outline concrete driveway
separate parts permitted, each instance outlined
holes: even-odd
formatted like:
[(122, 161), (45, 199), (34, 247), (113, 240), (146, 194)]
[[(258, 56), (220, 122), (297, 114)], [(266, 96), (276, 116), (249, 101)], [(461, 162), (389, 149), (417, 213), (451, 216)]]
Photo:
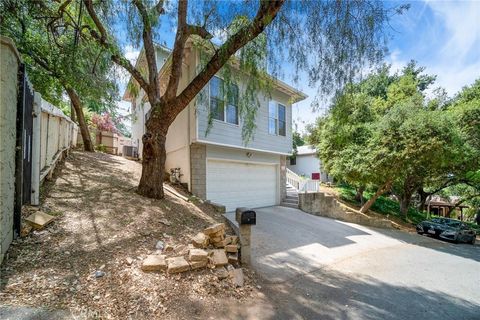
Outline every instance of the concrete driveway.
[[(480, 245), (453, 244), (426, 237), (393, 230), (375, 229), (307, 214), (297, 209), (281, 207), (257, 208), (257, 223), (252, 232), (252, 263), (254, 270), (263, 278), (262, 289), (264, 295), (259, 303), (244, 308), (239, 317), (270, 319), (426, 319), (432, 318), (449, 319), (480, 319)], [(231, 212), (227, 217), (234, 218)]]

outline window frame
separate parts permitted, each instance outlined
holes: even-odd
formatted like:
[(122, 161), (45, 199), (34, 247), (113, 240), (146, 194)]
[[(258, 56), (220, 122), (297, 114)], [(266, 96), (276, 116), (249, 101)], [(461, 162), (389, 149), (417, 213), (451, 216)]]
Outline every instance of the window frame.
[[(236, 103), (237, 105), (231, 104), (228, 100), (227, 94), (225, 88), (222, 88), (223, 94), (223, 101), (222, 99), (223, 105), (223, 120), (214, 118), (212, 116), (212, 120), (218, 122), (238, 127), (240, 122), (238, 109), (238, 101), (239, 97), (237, 95)], [(224, 85), (224, 81), (221, 77), (217, 76), (213, 76), (210, 80), (208, 84), (208, 99), (209, 109), (208, 107), (209, 113), (209, 115), (212, 111), (211, 106), (212, 108), (211, 101), (212, 97), (211, 92), (211, 82), (213, 78), (217, 78), (221, 83), (223, 87)], [(227, 121), (227, 108), (230, 106), (234, 106), (236, 111), (236, 123)], [(239, 91), (238, 86), (237, 84), (233, 83), (232, 85), (236, 86), (237, 90), (237, 92)], [(218, 98), (214, 97), (214, 99), (216, 99), (220, 101)]]
[[(287, 106), (283, 104), (276, 101), (271, 100), (268, 104), (268, 117), (267, 124), (268, 128), (267, 129), (269, 134), (272, 135), (280, 136), (285, 137), (287, 136)], [(271, 132), (270, 127), (270, 123), (271, 119), (275, 121), (275, 133)], [(270, 114), (270, 107), (273, 105), (275, 108), (275, 116), (272, 118)], [(280, 107), (284, 107), (284, 120), (280, 120)], [(283, 135), (280, 132), (280, 123), (283, 122), (285, 127), (285, 131)]]

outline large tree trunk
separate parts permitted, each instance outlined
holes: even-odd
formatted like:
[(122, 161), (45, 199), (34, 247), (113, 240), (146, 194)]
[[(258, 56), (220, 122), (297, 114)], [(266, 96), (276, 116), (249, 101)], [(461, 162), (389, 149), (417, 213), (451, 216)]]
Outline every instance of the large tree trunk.
[(364, 203), (363, 199), (363, 195), (365, 188), (365, 186), (361, 185), (363, 186), (358, 187), (356, 190), (355, 200), (360, 203), (360, 204), (362, 207)]
[(401, 215), (405, 218), (407, 217), (408, 209), (409, 209), (412, 195), (411, 193), (404, 193), (400, 198), (399, 200), (400, 204), (400, 211)]
[(382, 185), (372, 197), (361, 207), (360, 212), (365, 213), (366, 213), (379, 197), (389, 190), (390, 190), (391, 186), (391, 182), (389, 181), (388, 181), (383, 185)]
[(82, 106), (81, 101), (79, 97), (73, 88), (65, 87), (75, 111), (80, 129), (82, 137), (84, 148), (85, 151), (94, 152), (94, 146), (92, 142), (87, 124), (84, 115)]
[(73, 108), (73, 103), (71, 103), (70, 110), (70, 117), (73, 122), (77, 122), (76, 119), (76, 112), (74, 106)]
[(431, 195), (430, 194), (424, 191), (423, 187), (420, 187), (417, 191), (420, 197), (420, 201), (417, 208), (420, 211), (424, 211), (425, 209), (425, 205), (429, 195)]
[(142, 160), (142, 174), (138, 189), (138, 193), (144, 196), (157, 199), (161, 199), (164, 197), (163, 180), (166, 156), (165, 144), (166, 140), (166, 133), (156, 131), (167, 131), (165, 130), (149, 130), (147, 127), (147, 131), (142, 138), (143, 145)]

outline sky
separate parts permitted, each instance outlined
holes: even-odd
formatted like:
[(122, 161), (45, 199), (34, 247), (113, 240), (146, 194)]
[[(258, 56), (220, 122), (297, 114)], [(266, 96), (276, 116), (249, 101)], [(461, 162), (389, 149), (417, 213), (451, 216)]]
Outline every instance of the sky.
[[(480, 0), (464, 1), (386, 1), (386, 6), (392, 7), (402, 3), (407, 3), (411, 5), (410, 9), (402, 15), (392, 17), (388, 31), (390, 35), (388, 45), (389, 51), (384, 60), (392, 65), (392, 71), (399, 70), (411, 60), (416, 60), (419, 66), (425, 66), (427, 73), (437, 75), (436, 87), (444, 87), (451, 97), (464, 86), (472, 84), (480, 75)], [(308, 79), (300, 79), (299, 84), (294, 84), (286, 77), (284, 81), (291, 84), (307, 94), (309, 98), (294, 105), (292, 115), (299, 131), (304, 131), (305, 125), (314, 121), (328, 110), (328, 102), (316, 111), (312, 110), (311, 103), (316, 94), (317, 89), (302, 85), (308, 83)], [(125, 56), (133, 62), (138, 55), (139, 50), (130, 46), (125, 46)], [(128, 77), (124, 78), (119, 84), (122, 95)], [(118, 106), (126, 112), (129, 103), (120, 102)], [(173, 42), (173, 37), (166, 37), (167, 47), (172, 45), (168, 42)], [(159, 32), (172, 34), (171, 30), (162, 30)]]

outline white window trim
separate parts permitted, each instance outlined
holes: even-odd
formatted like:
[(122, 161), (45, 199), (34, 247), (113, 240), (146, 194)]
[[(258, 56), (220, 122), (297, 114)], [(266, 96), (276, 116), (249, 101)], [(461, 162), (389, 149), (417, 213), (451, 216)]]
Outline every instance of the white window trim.
[[(225, 93), (224, 94), (224, 98), (223, 102), (224, 102), (223, 110), (224, 116), (224, 120), (221, 120), (213, 118), (211, 119), (216, 122), (233, 126), (238, 127), (240, 126), (240, 119), (238, 111), (238, 106), (235, 106), (237, 110), (237, 122), (239, 123), (232, 123), (227, 121), (227, 109), (228, 101), (227, 101)], [(208, 84), (208, 109), (209, 115), (211, 112), (211, 98), (210, 81)], [(223, 82), (225, 80), (220, 77), (216, 76), (213, 76), (219, 79)]]
[[(283, 104), (273, 100), (270, 100), (267, 107), (268, 108), (267, 113), (268, 114), (267, 121), (267, 129), (269, 134), (273, 136), (286, 137), (287, 135), (287, 106)], [(285, 135), (280, 135), (279, 132), (279, 121), (280, 123), (279, 114), (279, 106), (282, 105), (285, 109)], [(275, 133), (271, 133), (270, 130), (270, 118), (271, 120), (270, 113), (270, 104), (272, 101), (275, 105), (275, 118), (271, 118), (276, 120), (275, 121), (276, 125)]]

